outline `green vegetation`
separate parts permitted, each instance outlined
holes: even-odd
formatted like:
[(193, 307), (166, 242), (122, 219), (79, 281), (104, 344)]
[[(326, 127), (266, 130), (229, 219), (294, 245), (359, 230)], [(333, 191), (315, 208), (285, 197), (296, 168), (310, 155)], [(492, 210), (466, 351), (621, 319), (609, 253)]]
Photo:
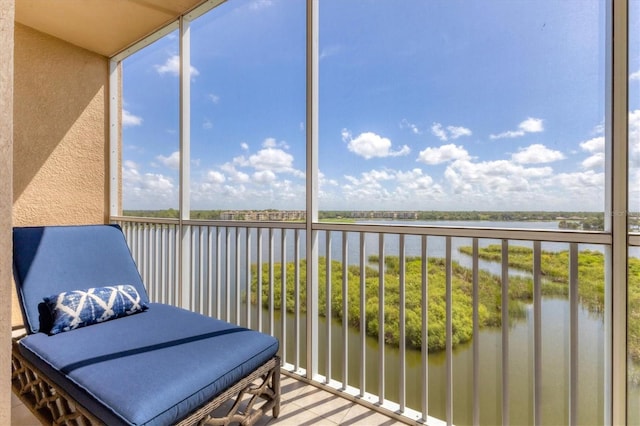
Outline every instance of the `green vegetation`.
[[(160, 218), (179, 219), (179, 210), (171, 208), (168, 209), (160, 210), (126, 210), (122, 212), (124, 216), (155, 218)], [(219, 220), (221, 217), (222, 210), (191, 210), (191, 219), (208, 220)]]
[[(446, 332), (445, 323), (445, 265), (443, 259), (430, 258), (428, 268), (428, 350), (435, 351), (444, 349)], [(454, 262), (452, 266), (453, 328), (453, 346), (472, 340), (472, 271)], [(421, 258), (415, 257), (406, 259), (405, 284), (406, 341), (409, 347), (420, 348), (422, 344), (422, 299)], [(340, 261), (332, 261), (331, 266), (332, 281), (330, 302), (332, 315), (342, 320), (343, 312), (343, 299), (347, 301), (348, 323), (356, 328), (360, 326), (360, 272), (358, 266), (352, 265), (347, 268), (347, 295), (343, 298), (342, 283), (344, 270)], [(399, 262), (396, 256), (386, 256), (385, 261), (385, 299), (384, 308), (385, 316), (384, 339), (386, 343), (397, 346), (399, 342)], [(479, 288), (480, 292), (479, 309), (480, 327), (496, 327), (501, 325), (501, 278), (484, 271), (480, 271)], [(379, 333), (378, 314), (378, 291), (379, 279), (378, 268), (367, 267), (365, 274), (366, 326), (368, 335), (377, 338)], [(532, 299), (532, 279), (511, 276), (509, 284), (509, 319), (514, 321), (525, 317), (524, 303)], [(320, 315), (325, 315), (327, 302), (325, 279), (326, 262), (324, 258), (319, 258), (319, 303)], [(294, 263), (286, 263), (287, 273), (287, 310), (292, 312), (295, 306)], [(274, 267), (274, 299), (275, 309), (281, 309), (281, 265), (277, 263)], [(264, 307), (268, 307), (268, 264), (264, 264), (262, 274)], [(559, 285), (549, 284), (545, 286), (545, 294), (561, 295), (567, 293)], [(302, 313), (306, 310), (306, 288), (301, 284), (299, 302)], [(253, 303), (256, 298), (257, 272), (253, 266)], [(305, 260), (301, 260), (300, 271), (300, 282), (305, 283)], [(369, 262), (376, 265), (379, 260), (376, 256), (369, 256)]]
[[(578, 289), (580, 301), (589, 311), (597, 313), (603, 312), (604, 302), (604, 256), (600, 251), (584, 250), (578, 254)], [(567, 250), (557, 252), (541, 251), (541, 273), (543, 280), (542, 291), (543, 295), (557, 295), (568, 296), (569, 262), (569, 252)], [(533, 249), (519, 246), (510, 246), (508, 254), (508, 264), (510, 268), (527, 272), (532, 272), (533, 264)], [(479, 249), (479, 257), (484, 260), (496, 262), (501, 262), (501, 245), (491, 245), (484, 248)], [(472, 247), (461, 247), (460, 252), (468, 255), (472, 254)]]
[(336, 217), (334, 218), (319, 218), (320, 223), (321, 222), (328, 223), (356, 223), (356, 219), (348, 218)]
[[(428, 351), (439, 351), (445, 349), (445, 264), (442, 258), (430, 258), (428, 266)], [(343, 300), (347, 301), (348, 323), (357, 329), (360, 325), (360, 269), (353, 264), (344, 271), (340, 261), (331, 261), (331, 315), (341, 320), (343, 315)], [(470, 341), (472, 337), (472, 270), (453, 262), (452, 269), (453, 325), (453, 346)], [(579, 296), (581, 304), (594, 314), (602, 315), (604, 305), (604, 255), (599, 252), (586, 250), (579, 253), (578, 262)], [(422, 344), (422, 299), (421, 258), (411, 257), (406, 260), (405, 272), (406, 342), (408, 347), (419, 349)], [(385, 261), (384, 339), (387, 344), (398, 346), (399, 342), (399, 260), (397, 256), (386, 256)], [(479, 275), (479, 327), (499, 327), (501, 323), (501, 278), (482, 270)], [(552, 252), (543, 251), (541, 267), (543, 276), (541, 291), (544, 296), (566, 297), (568, 293), (568, 251)], [(629, 356), (640, 364), (640, 259), (630, 258), (629, 263)], [(379, 270), (378, 266), (365, 268), (366, 334), (377, 339), (380, 330), (378, 322), (378, 301)], [(525, 317), (525, 303), (531, 303), (533, 295), (533, 283), (531, 277), (509, 276), (509, 321), (518, 321)], [(517, 270), (532, 271), (533, 255), (531, 248), (511, 246), (509, 250), (509, 267)], [(295, 308), (294, 263), (290, 262), (286, 264), (286, 305), (289, 312)], [(327, 303), (325, 278), (326, 260), (319, 258), (319, 314), (325, 316)], [(274, 309), (281, 309), (281, 264), (274, 264)], [(501, 246), (493, 245), (479, 250), (480, 259), (501, 262)], [(300, 273), (299, 305), (302, 312), (306, 311), (305, 260), (301, 260)], [(268, 263), (262, 267), (263, 307), (268, 307), (269, 276)], [(257, 271), (253, 265), (252, 299), (256, 302)], [(347, 275), (347, 295), (343, 298), (342, 283), (345, 271)], [(380, 261), (376, 256), (369, 256), (369, 263), (375, 265)], [(461, 247), (460, 252), (470, 253), (471, 247)], [(640, 368), (636, 374), (640, 383)]]
[(123, 210), (123, 216), (139, 217), (156, 218), (172, 218), (179, 219), (179, 210), (171, 208), (167, 209), (161, 210)]

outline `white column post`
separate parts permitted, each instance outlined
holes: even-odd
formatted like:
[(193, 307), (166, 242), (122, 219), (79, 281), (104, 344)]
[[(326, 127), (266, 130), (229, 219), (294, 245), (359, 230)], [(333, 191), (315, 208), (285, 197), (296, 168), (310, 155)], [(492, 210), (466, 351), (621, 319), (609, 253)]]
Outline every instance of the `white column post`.
[(179, 303), (183, 308), (191, 309), (191, 278), (190, 270), (191, 260), (190, 227), (183, 222), (190, 218), (190, 99), (190, 21), (184, 17), (180, 17), (179, 28), (180, 38), (179, 42), (180, 48), (180, 163), (179, 213), (181, 238), (179, 266), (180, 270), (180, 280), (179, 285), (181, 289)]

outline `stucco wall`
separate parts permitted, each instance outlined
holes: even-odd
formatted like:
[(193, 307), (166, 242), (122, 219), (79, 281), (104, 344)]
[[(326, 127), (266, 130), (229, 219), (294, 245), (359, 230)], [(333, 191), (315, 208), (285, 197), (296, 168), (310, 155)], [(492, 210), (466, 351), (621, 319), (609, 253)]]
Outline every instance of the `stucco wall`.
[(12, 257), (5, 255), (12, 250), (11, 238), (12, 216), (11, 202), (12, 198), (12, 134), (13, 74), (14, 0), (0, 0), (0, 254), (0, 314), (0, 332), (2, 344), (0, 351), (0, 424), (5, 425), (10, 424), (11, 418), (10, 358), (11, 320), (11, 307), (10, 300)]
[(14, 225), (74, 224), (81, 223), (104, 223), (107, 217), (107, 180), (108, 160), (107, 130), (108, 110), (107, 106), (108, 72), (108, 59), (16, 23), (15, 34), (14, 136)]
[[(13, 142), (13, 222), (15, 226), (66, 224), (103, 223), (107, 220), (108, 170), (108, 106), (108, 59), (17, 23), (15, 27), (15, 49)], [(13, 303), (13, 324), (22, 322), (14, 292)]]

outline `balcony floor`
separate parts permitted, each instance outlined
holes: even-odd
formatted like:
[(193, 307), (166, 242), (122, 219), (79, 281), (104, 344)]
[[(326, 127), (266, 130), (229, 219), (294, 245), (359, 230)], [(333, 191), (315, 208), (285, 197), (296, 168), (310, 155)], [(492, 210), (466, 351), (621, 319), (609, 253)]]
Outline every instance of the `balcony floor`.
[[(256, 424), (260, 426), (271, 425), (290, 425), (300, 426), (323, 425), (364, 425), (368, 426), (385, 425), (399, 425), (404, 424), (381, 414), (370, 410), (360, 405), (282, 374), (281, 388), (282, 392), (282, 399), (280, 415), (277, 420), (267, 416)], [(38, 421), (12, 392), (11, 426), (38, 426)]]

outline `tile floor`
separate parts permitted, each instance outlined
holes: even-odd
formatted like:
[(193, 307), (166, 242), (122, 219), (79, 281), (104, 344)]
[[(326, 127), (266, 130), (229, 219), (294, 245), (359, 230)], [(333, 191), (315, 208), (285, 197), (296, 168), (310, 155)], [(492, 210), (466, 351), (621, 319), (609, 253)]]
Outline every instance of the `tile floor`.
[[(264, 417), (257, 425), (261, 426), (270, 425), (312, 426), (351, 425), (373, 426), (388, 425), (402, 425), (402, 423), (352, 402), (284, 375), (281, 382), (282, 397), (281, 410), (278, 418)], [(12, 394), (12, 401), (11, 426), (39, 426), (37, 420), (16, 396)]]

